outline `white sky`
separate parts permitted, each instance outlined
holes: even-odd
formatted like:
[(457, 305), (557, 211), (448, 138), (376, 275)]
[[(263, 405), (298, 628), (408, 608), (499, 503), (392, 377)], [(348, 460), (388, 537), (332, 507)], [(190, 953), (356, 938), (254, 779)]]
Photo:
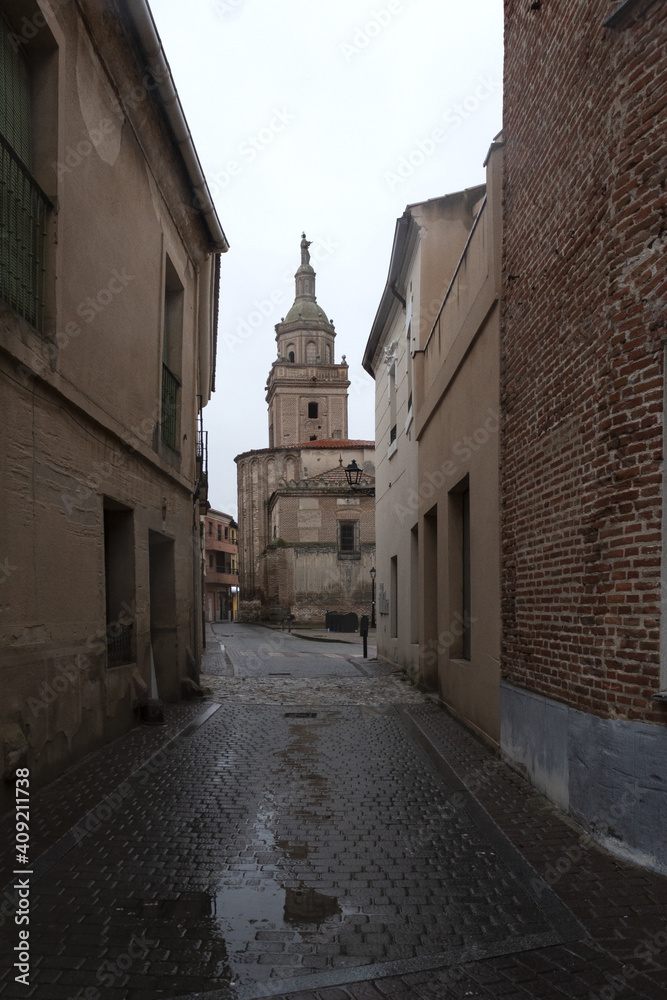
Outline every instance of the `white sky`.
[(502, 0), (375, 0), (188, 0), (152, 0), (151, 7), (196, 146), (231, 250), (222, 256), (217, 390), (204, 415), (209, 435), (209, 500), (215, 508), (236, 515), (236, 453), (269, 446), (264, 385), (276, 353), (274, 326), (292, 305), (302, 229), (313, 243), (310, 256), (317, 272), (317, 300), (336, 326), (336, 362), (345, 353), (350, 366), (349, 437), (374, 439), (374, 385), (361, 367), (363, 352), (385, 283), (395, 224), (407, 204), (439, 196), (484, 182), (483, 159), (502, 122)]

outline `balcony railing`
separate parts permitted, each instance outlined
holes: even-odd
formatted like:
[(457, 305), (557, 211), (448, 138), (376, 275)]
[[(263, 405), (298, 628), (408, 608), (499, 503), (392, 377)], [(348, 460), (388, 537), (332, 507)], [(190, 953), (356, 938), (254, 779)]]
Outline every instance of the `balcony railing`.
[(163, 442), (174, 451), (178, 451), (177, 430), (178, 402), (178, 391), (180, 383), (176, 376), (171, 372), (167, 365), (163, 362), (162, 369), (162, 395), (161, 418), (161, 437)]
[(35, 181), (27, 167), (16, 154), (4, 137), (0, 133), (0, 297), (39, 331), (43, 330), (47, 214), (51, 204), (50, 200)]

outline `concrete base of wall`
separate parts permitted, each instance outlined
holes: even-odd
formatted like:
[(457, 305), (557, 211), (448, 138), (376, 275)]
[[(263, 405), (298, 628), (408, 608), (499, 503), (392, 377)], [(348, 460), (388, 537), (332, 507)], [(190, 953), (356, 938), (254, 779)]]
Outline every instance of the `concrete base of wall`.
[(664, 819), (667, 803), (667, 776), (663, 765), (667, 755), (667, 728), (640, 722), (602, 718), (579, 711), (550, 699), (503, 682), (501, 686), (501, 754), (508, 763), (526, 775), (531, 782), (563, 811), (567, 812), (598, 842), (613, 852), (648, 868), (667, 874), (667, 828)]

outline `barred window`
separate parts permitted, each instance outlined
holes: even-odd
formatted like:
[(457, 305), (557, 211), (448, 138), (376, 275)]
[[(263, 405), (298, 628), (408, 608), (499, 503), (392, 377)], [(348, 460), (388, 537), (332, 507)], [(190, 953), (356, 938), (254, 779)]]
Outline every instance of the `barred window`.
[(6, 17), (0, 16), (0, 296), (32, 325), (41, 331), (43, 326), (44, 306), (44, 283), (46, 240), (46, 220), (50, 201), (37, 183), (32, 173), (33, 165), (32, 118), (30, 76), (28, 65), (16, 42), (16, 38)]
[(355, 521), (340, 521), (338, 529), (338, 546), (340, 555), (358, 555), (360, 550), (359, 539), (359, 523), (356, 519)]

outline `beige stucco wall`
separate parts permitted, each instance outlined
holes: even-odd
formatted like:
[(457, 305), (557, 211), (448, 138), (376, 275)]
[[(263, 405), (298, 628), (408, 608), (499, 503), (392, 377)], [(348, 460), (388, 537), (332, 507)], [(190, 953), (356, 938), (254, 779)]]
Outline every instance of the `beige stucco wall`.
[[(422, 386), (415, 423), (419, 445), (418, 496), (420, 531), (422, 675), (429, 684), (436, 687), (444, 703), (493, 743), (499, 739), (500, 625), (499, 451), (499, 319), (502, 151), (497, 148), (491, 155), (487, 173), (487, 201), (482, 210), (428, 348), (420, 357)], [(467, 477), (470, 506), (471, 659), (463, 659), (459, 638), (461, 627), (456, 611), (460, 606), (458, 565), (462, 543), (454, 507), (458, 502), (454, 491)], [(437, 522), (437, 543), (433, 538)]]
[[(391, 309), (375, 350), (372, 366), (376, 384), (376, 517), (377, 549), (376, 610), (378, 656), (404, 667), (415, 680), (422, 680), (419, 651), (419, 576), (418, 533), (419, 505), (416, 500), (418, 487), (418, 460), (414, 418), (417, 403), (418, 379), (421, 375), (417, 352), (429, 335), (470, 230), (476, 205), (483, 193), (483, 187), (409, 206), (406, 211), (413, 221), (402, 261), (397, 262), (399, 269), (398, 293), (405, 299), (405, 308), (393, 294)], [(395, 402), (393, 411), (390, 401), (390, 377), (395, 382)], [(395, 413), (397, 440), (389, 442)], [(396, 582), (392, 585), (392, 559), (395, 563)], [(409, 410), (408, 405), (411, 393), (413, 402)]]
[[(108, 20), (107, 4), (83, 4), (89, 29), (85, 29), (76, 4), (43, 6), (47, 27), (38, 30), (31, 56), (38, 67), (35, 94), (35, 120), (49, 111), (49, 128), (38, 133), (34, 173), (57, 207), (49, 218), (46, 323), (40, 333), (0, 302), (0, 407), (6, 416), (0, 483), (0, 556), (7, 568), (0, 595), (0, 727), (5, 769), (26, 755), (35, 783), (54, 777), (65, 765), (136, 723), (137, 709), (150, 692), (151, 598), (148, 538), (173, 544), (174, 608), (168, 619), (153, 600), (153, 639), (159, 695), (167, 700), (179, 697), (181, 680), (191, 668), (199, 644), (196, 585), (197, 547), (193, 534), (197, 393), (207, 402), (212, 380), (212, 326), (214, 286), (210, 239), (197, 211), (183, 164), (142, 76), (146, 67), (118, 23)], [(106, 498), (133, 510), (134, 597), (130, 615), (136, 626), (136, 664), (107, 668), (104, 643), (106, 621), (103, 507)], [(164, 448), (159, 435), (165, 272), (167, 254), (183, 287), (182, 345), (179, 353), (180, 421), (177, 452)], [(102, 65), (114, 67), (116, 78), (110, 82)]]

